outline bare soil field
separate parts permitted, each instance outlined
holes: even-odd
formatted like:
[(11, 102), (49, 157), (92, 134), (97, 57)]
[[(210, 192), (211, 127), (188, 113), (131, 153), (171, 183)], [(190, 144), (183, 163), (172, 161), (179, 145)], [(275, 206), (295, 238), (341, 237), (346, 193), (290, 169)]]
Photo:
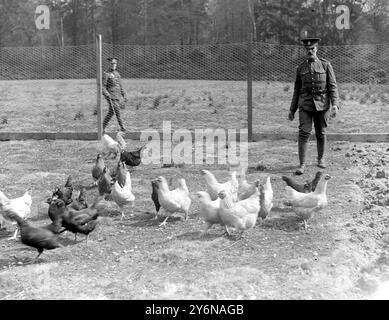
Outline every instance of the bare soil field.
[[(44, 252), (36, 264), (26, 264), (37, 254), (36, 250), (24, 245), (18, 240), (8, 240), (16, 227), (8, 223), (0, 232), (0, 299), (330, 299), (359, 299), (388, 298), (389, 264), (388, 248), (389, 240), (389, 144), (329, 142), (327, 171), (332, 177), (327, 185), (328, 207), (308, 221), (310, 226), (306, 231), (292, 210), (283, 204), (285, 183), (281, 179), (281, 175), (292, 175), (297, 165), (297, 144), (291, 140), (250, 142), (248, 180), (260, 179), (261, 183), (270, 175), (274, 193), (274, 207), (269, 216), (238, 241), (224, 236), (222, 227), (213, 227), (205, 238), (199, 238), (204, 225), (198, 214), (198, 200), (193, 200), (188, 221), (173, 219), (162, 229), (154, 219), (154, 205), (151, 199), (151, 180), (159, 175), (173, 178), (174, 184), (180, 176), (185, 178), (191, 193), (205, 189), (205, 182), (199, 172), (201, 168), (211, 169), (220, 181), (227, 181), (228, 174), (226, 165), (186, 165), (181, 168), (164, 168), (160, 165), (141, 165), (131, 171), (133, 190), (136, 197), (134, 209), (126, 208), (126, 218), (121, 221), (119, 209), (113, 201), (103, 200), (99, 205), (101, 219), (95, 231), (91, 233), (87, 243), (81, 234), (75, 242), (73, 234), (62, 234), (59, 239), (65, 247)], [(33, 199), (31, 224), (39, 226), (49, 222), (45, 200), (50, 196), (55, 186), (62, 186), (70, 173), (78, 185), (89, 186), (92, 182), (91, 169), (100, 146), (99, 141), (0, 141), (0, 189), (10, 197), (21, 196), (27, 188), (32, 188)], [(71, 112), (58, 108), (61, 117), (70, 119), (77, 108), (85, 108), (86, 122), (92, 127), (90, 112), (94, 102), (92, 98), (87, 96), (89, 81), (79, 87), (85, 100), (81, 106), (76, 103), (84, 100), (79, 96), (75, 97), (75, 105)], [(302, 182), (315, 174), (316, 145), (312, 141), (309, 146), (309, 160), (307, 173), (296, 179)], [(46, 105), (44, 111), (38, 108), (39, 96), (35, 101), (25, 98), (24, 107), (30, 100), (31, 109), (43, 119), (45, 111), (55, 112), (56, 106)], [(82, 130), (82, 125), (66, 125), (59, 120), (65, 130)], [(86, 191), (89, 204), (98, 191), (95, 187)], [(128, 149), (134, 149), (140, 142), (128, 140)], [(279, 107), (276, 112), (286, 115), (287, 106)], [(55, 96), (51, 86), (40, 89)], [(339, 118), (346, 120), (350, 113), (350, 108)], [(107, 161), (109, 168), (115, 163)], [(20, 115), (22, 108), (14, 112)], [(138, 123), (132, 117), (131, 124)]]
[[(138, 79), (123, 79), (123, 85), (128, 95), (129, 101), (122, 113), (122, 118), (128, 130), (133, 131), (151, 128), (162, 129), (162, 120), (170, 120), (173, 129), (182, 128), (188, 129), (201, 128), (247, 128), (247, 84), (243, 81), (166, 80)], [(0, 109), (0, 132), (88, 132), (96, 130), (96, 80), (30, 80), (28, 81), (0, 81), (0, 89), (2, 93)], [(339, 116), (330, 123), (329, 133), (384, 133), (388, 131), (389, 123), (389, 85), (361, 85), (340, 83), (339, 88), (341, 103)], [(253, 82), (253, 133), (296, 133), (298, 124), (297, 119), (293, 122), (286, 120), (293, 92), (293, 83), (277, 82)], [(112, 119), (107, 129), (114, 131), (118, 129), (116, 119)], [(103, 99), (103, 117), (109, 108)]]

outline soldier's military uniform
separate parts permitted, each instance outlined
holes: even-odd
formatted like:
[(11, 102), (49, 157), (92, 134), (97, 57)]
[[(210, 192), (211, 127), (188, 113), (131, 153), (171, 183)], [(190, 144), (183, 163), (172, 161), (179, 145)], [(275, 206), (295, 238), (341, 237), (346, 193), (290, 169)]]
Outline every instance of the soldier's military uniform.
[[(108, 71), (104, 72), (103, 77), (103, 81), (102, 92), (108, 103), (109, 107), (108, 112), (103, 121), (103, 132), (112, 117), (114, 112), (120, 127), (121, 131), (125, 131), (120, 115), (120, 105), (122, 100), (126, 98), (126, 94), (122, 86), (121, 77), (118, 71), (110, 68)], [(117, 62), (117, 58), (109, 58), (108, 61), (113, 62)]]
[[(331, 105), (338, 106), (338, 90), (335, 75), (331, 63), (325, 59), (316, 57), (316, 58), (307, 59), (300, 64), (297, 69), (293, 96), (289, 111), (294, 115), (297, 110), (299, 110), (299, 120), (298, 151), (301, 171), (296, 171), (297, 175), (303, 173), (306, 155), (307, 145), (312, 129), (312, 123), (314, 124), (317, 143), (317, 149), (318, 163), (319, 167), (325, 167), (324, 162), (324, 155), (326, 144), (326, 131)], [(308, 42), (310, 46), (313, 42)]]

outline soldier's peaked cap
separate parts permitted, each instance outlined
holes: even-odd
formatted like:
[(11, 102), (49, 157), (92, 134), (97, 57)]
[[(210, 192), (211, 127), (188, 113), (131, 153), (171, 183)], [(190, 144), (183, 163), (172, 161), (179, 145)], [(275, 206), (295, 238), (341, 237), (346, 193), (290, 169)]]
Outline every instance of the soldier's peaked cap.
[(106, 59), (110, 62), (116, 62), (116, 64), (118, 59), (115, 57), (110, 57)]
[(320, 42), (321, 38), (313, 37), (309, 37), (311, 38), (305, 38), (301, 39), (301, 42), (306, 46), (311, 46), (316, 44)]

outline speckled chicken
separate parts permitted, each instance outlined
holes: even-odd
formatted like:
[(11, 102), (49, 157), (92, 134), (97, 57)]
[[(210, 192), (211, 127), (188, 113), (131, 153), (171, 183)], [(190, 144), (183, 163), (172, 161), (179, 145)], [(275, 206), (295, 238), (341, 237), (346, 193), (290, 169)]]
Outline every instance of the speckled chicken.
[(216, 200), (219, 192), (223, 190), (231, 194), (233, 202), (238, 200), (238, 193), (239, 183), (237, 179), (237, 171), (230, 171), (230, 180), (224, 183), (219, 183), (215, 177), (213, 173), (208, 170), (202, 169), (201, 172), (205, 179), (207, 186), (207, 190), (210, 195), (212, 200)]
[(169, 190), (168, 184), (166, 180), (163, 176), (159, 176), (155, 181), (158, 189), (158, 196), (159, 202), (163, 210), (161, 210), (157, 213), (156, 218), (159, 216), (166, 216), (164, 220), (159, 226), (165, 226), (170, 215), (176, 212), (180, 212), (185, 214), (185, 220), (189, 219), (188, 218), (189, 210), (191, 203), (191, 199), (188, 187), (184, 178), (178, 179), (178, 187), (173, 190)]
[(96, 161), (96, 162), (91, 171), (92, 172), (92, 176), (94, 180), (96, 186), (100, 177), (103, 172), (104, 166), (105, 168), (105, 163), (103, 158), (101, 154), (97, 154)]
[(247, 199), (234, 202), (230, 194), (224, 190), (220, 191), (218, 195), (221, 200), (219, 214), (222, 221), (226, 227), (227, 233), (230, 234), (229, 228), (232, 228), (240, 232), (242, 237), (243, 232), (254, 227), (257, 221), (258, 213), (260, 210), (260, 203), (258, 185), (259, 187), (259, 180), (256, 183), (256, 191)]
[(307, 229), (307, 221), (312, 217), (313, 213), (321, 210), (326, 207), (328, 203), (326, 193), (328, 181), (332, 177), (328, 174), (324, 174), (326, 175), (322, 176), (314, 192), (306, 193), (301, 193), (288, 186), (285, 187), (288, 199), (289, 199), (292, 205), (293, 210), (304, 222), (304, 228)]
[(119, 161), (118, 166), (118, 177), (125, 174), (125, 179), (120, 178), (123, 184), (123, 186), (119, 183), (119, 179), (113, 184), (112, 189), (111, 195), (113, 200), (120, 208), (121, 212), (121, 216), (122, 220), (125, 216), (124, 211), (124, 206), (129, 204), (134, 205), (135, 197), (132, 191), (132, 185), (130, 172), (126, 168), (123, 162)]
[(105, 194), (110, 194), (112, 190), (112, 179), (109, 173), (108, 172), (107, 167), (104, 167), (102, 174), (100, 176), (97, 185), (98, 183), (98, 189), (99, 193), (101, 196)]

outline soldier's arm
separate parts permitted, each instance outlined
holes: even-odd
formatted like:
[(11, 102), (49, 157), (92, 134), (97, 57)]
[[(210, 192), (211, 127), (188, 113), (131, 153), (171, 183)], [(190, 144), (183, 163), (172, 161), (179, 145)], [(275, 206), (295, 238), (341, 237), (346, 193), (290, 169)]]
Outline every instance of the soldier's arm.
[(110, 95), (106, 87), (107, 85), (108, 77), (106, 72), (103, 72), (102, 83), (102, 93), (106, 98), (110, 98)]
[(290, 112), (294, 113), (293, 114), (297, 111), (298, 107), (298, 101), (301, 87), (302, 83), (299, 70), (301, 69), (297, 68), (295, 81), (294, 86), (294, 90), (292, 99), (290, 107)]
[(327, 91), (331, 100), (332, 105), (336, 105), (339, 109), (339, 96), (336, 79), (334, 71), (332, 66), (331, 63), (328, 63), (327, 68)]
[(122, 84), (122, 80), (120, 76), (119, 82), (121, 94), (123, 97), (124, 98), (126, 98), (126, 94), (124, 90)]

